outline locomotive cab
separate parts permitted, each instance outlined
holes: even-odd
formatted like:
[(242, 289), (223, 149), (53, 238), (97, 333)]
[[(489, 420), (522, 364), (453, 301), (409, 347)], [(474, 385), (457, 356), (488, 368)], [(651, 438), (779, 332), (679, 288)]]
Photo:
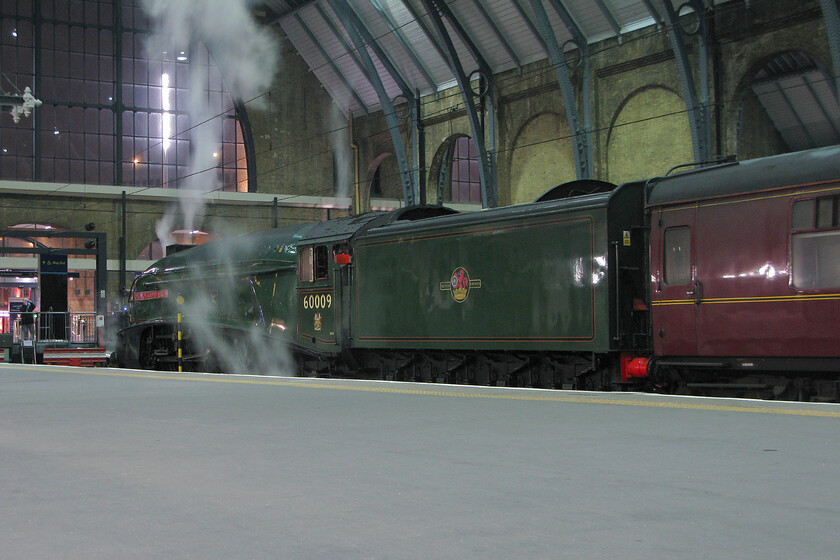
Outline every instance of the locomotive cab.
[(334, 353), (336, 349), (338, 329), (336, 319), (336, 311), (339, 293), (336, 288), (336, 272), (337, 266), (330, 255), (336, 250), (325, 244), (298, 247), (298, 281), (297, 290), (298, 312), (298, 334), (301, 344), (309, 347), (318, 352)]
[(314, 225), (300, 241), (297, 248), (296, 314), (297, 318), (297, 347), (300, 352), (314, 359), (305, 360), (304, 368), (318, 374), (322, 368), (329, 368), (339, 354), (348, 347), (347, 342), (350, 338), (350, 295), (351, 271), (353, 264), (353, 236), (369, 224), (386, 219), (385, 215), (368, 214), (350, 218), (333, 220)]

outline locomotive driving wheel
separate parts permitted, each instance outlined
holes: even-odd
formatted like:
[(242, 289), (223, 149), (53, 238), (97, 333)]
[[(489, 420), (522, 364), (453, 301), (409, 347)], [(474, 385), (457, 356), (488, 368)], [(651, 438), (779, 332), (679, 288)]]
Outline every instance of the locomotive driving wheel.
[(242, 335), (233, 337), (231, 350), (232, 354), (231, 359), (231, 369), (233, 373), (249, 373), (254, 364), (253, 355), (253, 349), (249, 343), (246, 335)]
[(152, 329), (147, 329), (142, 336), (139, 348), (139, 362), (142, 369), (152, 370), (157, 369), (157, 362), (158, 362), (155, 350), (155, 343), (154, 334)]

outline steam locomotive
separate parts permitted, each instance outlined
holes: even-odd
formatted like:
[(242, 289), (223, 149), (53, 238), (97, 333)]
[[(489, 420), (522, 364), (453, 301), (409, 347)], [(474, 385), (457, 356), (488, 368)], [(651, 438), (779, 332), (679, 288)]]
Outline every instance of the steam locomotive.
[(290, 373), (436, 382), (585, 389), (647, 388), (656, 390), (781, 398), (837, 400), (840, 367), (840, 146), (735, 162), (617, 186), (599, 181), (577, 181), (556, 187), (532, 203), (462, 214), (445, 207), (415, 207), (283, 228), (214, 241), (161, 259), (136, 279), (130, 294), (130, 325), (118, 333), (117, 363), (124, 367)]

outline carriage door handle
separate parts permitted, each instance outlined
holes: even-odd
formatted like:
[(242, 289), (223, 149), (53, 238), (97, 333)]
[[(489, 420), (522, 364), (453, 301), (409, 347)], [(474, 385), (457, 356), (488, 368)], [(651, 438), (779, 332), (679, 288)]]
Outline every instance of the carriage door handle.
[(694, 303), (698, 306), (701, 302), (702, 298), (702, 283), (698, 281), (694, 281), (694, 289), (686, 292), (686, 295), (694, 297)]

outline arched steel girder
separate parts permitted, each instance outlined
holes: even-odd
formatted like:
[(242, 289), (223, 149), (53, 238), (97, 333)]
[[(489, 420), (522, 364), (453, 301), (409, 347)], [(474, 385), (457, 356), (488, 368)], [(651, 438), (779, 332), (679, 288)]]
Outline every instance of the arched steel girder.
[(522, 71), (521, 68), (522, 65), (519, 58), (505, 36), (501, 31), (493, 18), (486, 8), (482, 5), (482, 0), (472, 0), (474, 6), (480, 13), (495, 35), (497, 39), (502, 45), (503, 49), (505, 50), (516, 66), (520, 76)]
[[(365, 42), (376, 52), (381, 61), (386, 64), (380, 55), (381, 50), (348, 5), (345, 0), (328, 0), (331, 7), (335, 12), (344, 26), (355, 46), (361, 62), (365, 69), (365, 74), (373, 86), (381, 103), (391, 136), (398, 165), (403, 196), (406, 206), (412, 206), (417, 204), (417, 190), (409, 164), (405, 147), (400, 133), (399, 126), (393, 103), (388, 95), (367, 49)], [(403, 94), (411, 107), (415, 106), (413, 92), (403, 90)], [(416, 132), (417, 118), (415, 114), (414, 128)], [(367, 41), (363, 40), (362, 34), (367, 34)]]
[(678, 20), (678, 15), (673, 8), (670, 0), (655, 0), (664, 18), (670, 37), (683, 87), (686, 106), (688, 110), (695, 162), (709, 162), (712, 158), (711, 131), (711, 109), (709, 99), (708, 49), (707, 32), (703, 4), (690, 0), (686, 3), (695, 11), (698, 19), (698, 34), (700, 43), (699, 56), (701, 97), (699, 99), (685, 45), (685, 34)]
[(399, 27), (394, 22), (378, 0), (369, 0), (371, 4), (386, 24), (389, 30), (399, 43), (412, 61), (412, 62), (421, 74), (432, 92), (436, 92), (436, 85), (428, 70), (407, 40)]
[(544, 52), (548, 55), (548, 48), (546, 43), (542, 36), (541, 32), (538, 30), (532, 19), (525, 10), (520, 0), (511, 0), (512, 3), (523, 20), (524, 20), (532, 34), (542, 47)]
[(410, 13), (414, 21), (420, 28), (440, 57), (445, 61), (447, 61), (447, 53), (439, 43), (433, 32), (425, 22), (423, 17), (419, 13), (413, 5), (410, 0), (401, 0), (402, 4)]
[[(332, 58), (327, 52), (315, 36), (309, 27), (301, 17), (299, 13), (295, 13), (294, 16), (299, 25), (304, 31), (312, 43), (318, 50), (331, 69), (349, 92), (365, 114), (368, 115), (368, 109), (358, 93), (335, 63)], [(330, 26), (331, 22), (322, 11), (321, 13)]]
[[(339, 41), (345, 50), (351, 58), (356, 66), (362, 74), (366, 73), (365, 67), (355, 51), (353, 47), (335, 25), (324, 9), (319, 3), (315, 3), (314, 5), (320, 16), (332, 33)], [(366, 105), (362, 105), (364, 114), (369, 115)]]
[(821, 8), (827, 31), (828, 39), (832, 60), (832, 65), (834, 77), (835, 94), (840, 100), (840, 15), (838, 12), (837, 0), (820, 0)]
[(620, 26), (608, 6), (604, 2), (603, 0), (595, 0), (598, 7), (602, 14), (609, 24), (619, 41), (621, 44), (621, 31)]
[(539, 32), (557, 76), (566, 111), (568, 123), (574, 138), (575, 148), (576, 174), (578, 179), (589, 179), (592, 175), (592, 150), (590, 137), (591, 119), (590, 90), (590, 64), (586, 39), (563, 4), (558, 0), (551, 0), (552, 5), (557, 12), (572, 35), (581, 55), (583, 87), (583, 102), (584, 124), (581, 125), (577, 101), (566, 61), (541, 0), (531, 0), (531, 4), (536, 20), (536, 28)]
[(664, 22), (656, 9), (653, 5), (651, 0), (642, 0), (642, 2), (645, 6), (649, 14), (653, 17), (656, 22), (658, 26), (662, 26)]
[[(388, 73), (394, 80), (404, 96), (411, 102), (413, 101), (413, 90), (397, 68), (391, 58), (383, 49), (347, 0), (328, 0), (332, 8), (337, 13), (345, 28), (350, 33), (348, 26), (356, 30), (356, 33), (377, 57)], [(341, 13), (336, 7), (337, 4), (341, 6)]]
[[(429, 15), (437, 35), (444, 44), (443, 53), (451, 72), (454, 74), (464, 101), (467, 115), (473, 135), (473, 139), (479, 155), (479, 172), (481, 187), (482, 207), (496, 207), (496, 178), (495, 149), (496, 145), (495, 120), (495, 89), (492, 70), (464, 29), (449, 8), (445, 0), (420, 0)], [(453, 43), (442, 18), (447, 20), (476, 61), (483, 76), (488, 82), (486, 105), (488, 116), (487, 130), (489, 143), (492, 148), (489, 152), (485, 140), (485, 130), (477, 111), (469, 78), (465, 74)], [(430, 33), (429, 38), (434, 41)]]

